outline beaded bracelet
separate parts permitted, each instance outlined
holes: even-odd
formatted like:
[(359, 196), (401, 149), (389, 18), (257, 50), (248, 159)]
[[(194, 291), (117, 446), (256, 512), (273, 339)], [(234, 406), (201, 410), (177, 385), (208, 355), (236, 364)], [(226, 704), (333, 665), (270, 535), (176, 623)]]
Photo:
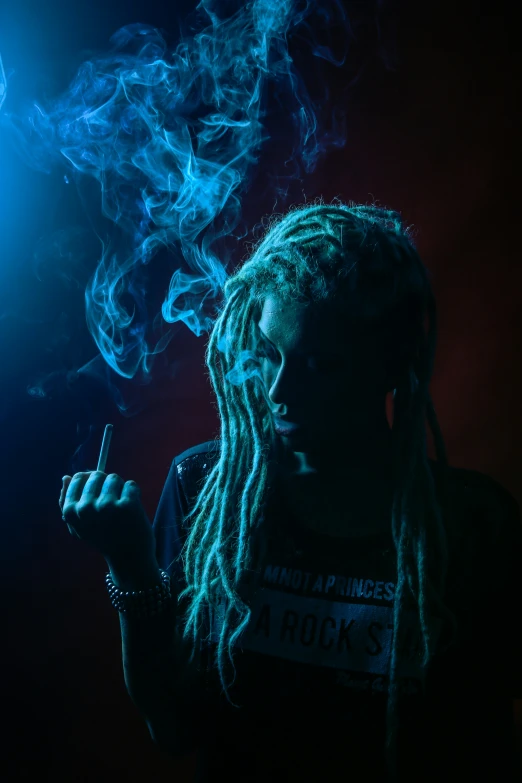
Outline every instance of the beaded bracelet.
[(118, 589), (114, 583), (110, 574), (106, 574), (105, 580), (112, 605), (120, 612), (139, 617), (152, 616), (162, 613), (173, 608), (169, 573), (160, 569), (162, 584), (147, 589), (136, 591), (123, 591)]

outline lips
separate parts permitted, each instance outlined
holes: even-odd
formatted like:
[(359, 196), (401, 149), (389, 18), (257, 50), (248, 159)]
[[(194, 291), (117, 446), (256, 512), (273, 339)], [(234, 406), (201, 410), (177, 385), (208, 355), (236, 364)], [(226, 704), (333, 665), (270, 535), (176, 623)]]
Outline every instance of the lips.
[(277, 417), (274, 417), (274, 421), (276, 429), (283, 430), (287, 432), (291, 432), (299, 430), (301, 427), (301, 425), (293, 422), (286, 421)]

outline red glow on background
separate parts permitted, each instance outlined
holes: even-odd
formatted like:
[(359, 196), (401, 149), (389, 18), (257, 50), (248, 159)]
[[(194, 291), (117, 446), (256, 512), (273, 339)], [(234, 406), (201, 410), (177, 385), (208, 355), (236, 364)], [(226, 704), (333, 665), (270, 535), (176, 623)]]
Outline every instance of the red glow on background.
[[(438, 340), (431, 394), (451, 465), (480, 471), (499, 481), (521, 504), (520, 331), (520, 294), (522, 287), (519, 241), (520, 184), (513, 163), (518, 158), (520, 141), (516, 119), (520, 72), (513, 35), (519, 30), (501, 5), (486, 15), (481, 8), (418, 3), (403, 11), (398, 26), (398, 67), (395, 73), (369, 68), (351, 94), (347, 148), (331, 154), (307, 186), (307, 195), (376, 203), (402, 211), (407, 224), (415, 225), (417, 247), (430, 272), (438, 310)], [(57, 503), (62, 468), (56, 460), (56, 504), (30, 520), (15, 510), (5, 536), (18, 534), (23, 542), (23, 554), (5, 560), (6, 594), (12, 595), (13, 622), (5, 636), (13, 653), (9, 665), (16, 758), (10, 780), (30, 778), (29, 764), (51, 752), (50, 777), (55, 781), (137, 781), (192, 780), (195, 758), (175, 762), (160, 753), (150, 739), (147, 727), (126, 693), (122, 671), (119, 623), (104, 588), (105, 563), (101, 557), (70, 536), (60, 518)], [(219, 435), (219, 423), (204, 364), (205, 340), (188, 337), (191, 358), (160, 400), (141, 415), (115, 422), (107, 470), (139, 482), (147, 512), (152, 520), (172, 459), (186, 448)], [(21, 430), (9, 458), (19, 466), (30, 492), (31, 475), (26, 475), (26, 456), (35, 449), (29, 425)], [(52, 459), (54, 443), (49, 438), (38, 456), (38, 465)], [(522, 701), (513, 706), (522, 749)], [(387, 417), (392, 426), (392, 393), (386, 399)], [(429, 457), (436, 457), (429, 437)], [(86, 15), (94, 19), (90, 3)], [(72, 15), (75, 4), (65, 4)]]

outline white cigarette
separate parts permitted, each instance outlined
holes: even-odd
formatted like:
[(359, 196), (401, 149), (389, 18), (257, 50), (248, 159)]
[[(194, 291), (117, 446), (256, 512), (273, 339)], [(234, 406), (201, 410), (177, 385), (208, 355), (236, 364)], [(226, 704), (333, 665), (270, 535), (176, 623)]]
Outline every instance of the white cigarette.
[(98, 464), (97, 471), (105, 472), (106, 465), (110, 443), (112, 435), (113, 425), (108, 423), (105, 428), (104, 434), (102, 442)]

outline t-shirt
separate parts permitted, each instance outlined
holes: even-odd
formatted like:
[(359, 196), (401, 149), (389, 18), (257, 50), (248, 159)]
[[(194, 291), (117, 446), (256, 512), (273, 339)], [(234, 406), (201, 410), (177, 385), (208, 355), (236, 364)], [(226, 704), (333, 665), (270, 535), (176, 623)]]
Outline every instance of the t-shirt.
[[(200, 675), (207, 701), (201, 711), (197, 743), (199, 783), (226, 777), (231, 781), (295, 781), (350, 780), (386, 782), (384, 753), (386, 696), (392, 631), (397, 558), (390, 529), (361, 537), (339, 538), (305, 528), (293, 516), (279, 491), (265, 507), (260, 530), (267, 520), (280, 535), (272, 536), (244, 595), (253, 614), (234, 647), (235, 680), (228, 693), (236, 708), (226, 700), (214, 659), (222, 619), (218, 611), (210, 613), (202, 638)], [(522, 773), (515, 737), (512, 699), (522, 698), (522, 614), (519, 597), (519, 573), (522, 557), (522, 528), (519, 508), (512, 495), (494, 480), (480, 472), (449, 467), (450, 561), (444, 602), (457, 617), (458, 631), (454, 645), (444, 652), (436, 652), (423, 678), (420, 665), (422, 648), (418, 611), (410, 605), (402, 622), (398, 751), (399, 781), (483, 780), (521, 783)], [(174, 593), (186, 586), (180, 555), (191, 521), (184, 526), (181, 519), (193, 506), (204, 480), (219, 457), (220, 440), (199, 444), (176, 457), (171, 465), (154, 521), (158, 564), (170, 574)], [(439, 617), (435, 624), (436, 650), (447, 640), (447, 624)], [(440, 473), (437, 461), (428, 460), (437, 489)], [(224, 669), (229, 684), (232, 669)]]

